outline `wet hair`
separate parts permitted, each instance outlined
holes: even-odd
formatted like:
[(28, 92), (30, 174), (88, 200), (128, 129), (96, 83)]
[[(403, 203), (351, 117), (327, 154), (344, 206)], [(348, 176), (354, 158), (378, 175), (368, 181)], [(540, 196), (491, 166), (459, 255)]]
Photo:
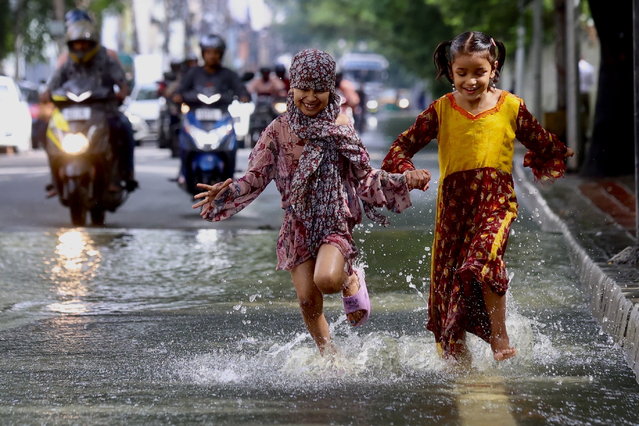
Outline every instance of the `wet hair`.
[(495, 71), (495, 76), (492, 81), (495, 83), (499, 80), (500, 72), (503, 66), (506, 55), (506, 50), (504, 45), (501, 41), (497, 40), (482, 32), (475, 31), (461, 33), (451, 40), (440, 43), (436, 48), (434, 53), (433, 58), (437, 72), (436, 77), (438, 79), (443, 76), (447, 78), (449, 82), (453, 83), (451, 72), (451, 64), (458, 55), (467, 54), (478, 54), (482, 55), (490, 62), (491, 66), (497, 61), (497, 65)]

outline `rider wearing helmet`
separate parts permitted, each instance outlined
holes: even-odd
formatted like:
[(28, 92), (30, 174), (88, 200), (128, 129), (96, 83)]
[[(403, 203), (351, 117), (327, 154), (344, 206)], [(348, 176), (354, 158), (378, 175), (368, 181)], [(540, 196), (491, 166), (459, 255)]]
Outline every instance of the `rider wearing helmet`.
[[(93, 25), (93, 20), (89, 14), (89, 13), (81, 9), (73, 9), (68, 11), (65, 15), (65, 27), (67, 31), (77, 22), (86, 21)], [(68, 58), (68, 53), (66, 51), (60, 54), (56, 63), (56, 68), (58, 68), (66, 62)], [(115, 51), (111, 49), (107, 49), (107, 53), (115, 60), (119, 61), (118, 55)]]
[(100, 49), (94, 25), (90, 21), (84, 20), (80, 20), (70, 24), (67, 30), (66, 37), (69, 55), (75, 63), (85, 63), (90, 61), (97, 53)]
[(271, 74), (271, 69), (268, 67), (261, 67), (259, 70), (259, 75), (250, 81), (247, 85), (247, 90), (252, 94), (256, 96), (269, 96), (274, 98), (279, 96), (286, 97), (286, 91), (284, 83), (277, 77)]
[(217, 34), (204, 35), (200, 40), (200, 45), (202, 57), (205, 65), (193, 67), (184, 75), (177, 93), (174, 97), (174, 101), (178, 103), (182, 102), (184, 95), (192, 91), (198, 87), (209, 87), (214, 88), (227, 99), (237, 97), (242, 101), (248, 101), (249, 97), (248, 93), (237, 74), (233, 71), (221, 65), (226, 46), (225, 41)]
[[(220, 94), (227, 104), (231, 103), (232, 99), (237, 97), (242, 102), (247, 102), (251, 99), (240, 77), (233, 71), (221, 65), (226, 48), (225, 40), (217, 34), (210, 34), (202, 37), (199, 44), (204, 65), (190, 68), (181, 80), (177, 93), (173, 97), (173, 101), (178, 104), (184, 101), (185, 97), (198, 88), (208, 88)], [(187, 152), (181, 145), (179, 148), (181, 161), (179, 181), (184, 179), (187, 159)]]
[(288, 92), (290, 89), (290, 80), (287, 75), (286, 66), (284, 65), (285, 64), (277, 63), (274, 68), (275, 75), (282, 81), (285, 87), (285, 91)]
[[(48, 84), (47, 96), (55, 90), (63, 86), (65, 82), (73, 78), (97, 78), (105, 88), (110, 88), (112, 112), (109, 117), (109, 126), (111, 130), (111, 143), (115, 152), (119, 154), (122, 178), (126, 183), (126, 187), (129, 192), (133, 191), (138, 185), (134, 178), (133, 153), (135, 143), (130, 123), (118, 108), (121, 103), (128, 94), (125, 72), (119, 60), (108, 53), (106, 48), (100, 45), (98, 35), (92, 22), (86, 19), (81, 19), (68, 23), (66, 38), (69, 53), (63, 64), (56, 69)], [(117, 92), (112, 88), (117, 87)]]

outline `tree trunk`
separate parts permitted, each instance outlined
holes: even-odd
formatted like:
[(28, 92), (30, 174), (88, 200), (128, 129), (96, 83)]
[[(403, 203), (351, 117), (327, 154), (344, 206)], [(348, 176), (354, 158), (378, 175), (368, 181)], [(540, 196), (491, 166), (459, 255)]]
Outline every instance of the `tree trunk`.
[(566, 111), (566, 9), (566, 0), (554, 0), (554, 6), (555, 12), (554, 16), (555, 20), (555, 32), (556, 36), (555, 43), (555, 62), (557, 74), (557, 111)]
[(601, 58), (592, 137), (582, 174), (588, 176), (612, 176), (634, 174), (634, 117), (633, 110), (634, 104), (632, 92), (633, 84), (633, 39), (632, 2), (628, 1), (615, 2), (614, 6), (607, 0), (588, 0), (598, 34), (601, 48)]

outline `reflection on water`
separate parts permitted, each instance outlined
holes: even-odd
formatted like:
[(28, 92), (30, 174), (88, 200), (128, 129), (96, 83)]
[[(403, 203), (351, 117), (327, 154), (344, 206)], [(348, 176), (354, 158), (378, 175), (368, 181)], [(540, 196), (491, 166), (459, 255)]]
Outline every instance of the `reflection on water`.
[(55, 249), (54, 257), (44, 263), (50, 266), (50, 280), (61, 300), (60, 302), (48, 304), (49, 311), (71, 314), (87, 313), (89, 309), (82, 299), (88, 295), (86, 284), (95, 277), (101, 262), (101, 253), (94, 247), (93, 242), (86, 231), (77, 229), (58, 232), (58, 243)]
[[(2, 234), (0, 260), (9, 273), (0, 277), (0, 351), (4, 357), (0, 372), (0, 416), (16, 423), (51, 422), (55, 415), (72, 423), (318, 423), (332, 423), (519, 424), (630, 424), (638, 422), (639, 388), (619, 352), (593, 321), (563, 250), (561, 235), (541, 234), (524, 214), (511, 239), (507, 261), (514, 276), (508, 302), (507, 328), (519, 355), (506, 363), (496, 363), (487, 344), (475, 338), (468, 339), (474, 366), (467, 371), (451, 370), (437, 355), (432, 334), (424, 330), (431, 230), (360, 227), (355, 237), (363, 251), (373, 308), (371, 320), (365, 327), (354, 329), (347, 325), (338, 296), (326, 297), (325, 308), (339, 352), (333, 357), (320, 357), (304, 328), (288, 273), (274, 270), (276, 231), (166, 230), (69, 230), (54, 234), (32, 232)], [(13, 322), (18, 314), (29, 321)]]

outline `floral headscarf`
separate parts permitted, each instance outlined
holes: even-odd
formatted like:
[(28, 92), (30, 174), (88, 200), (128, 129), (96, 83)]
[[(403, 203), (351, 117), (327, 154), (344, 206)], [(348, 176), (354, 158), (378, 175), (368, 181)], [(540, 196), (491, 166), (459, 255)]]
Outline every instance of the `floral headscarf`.
[[(287, 104), (287, 119), (294, 133), (300, 138), (305, 140), (305, 145), (291, 184), (292, 196), (291, 205), (296, 215), (304, 224), (307, 229), (311, 252), (316, 252), (326, 236), (333, 234), (346, 234), (350, 232), (345, 218), (354, 217), (348, 209), (348, 201), (344, 181), (345, 177), (353, 175), (348, 172), (348, 165), (357, 169), (370, 169), (369, 156), (352, 126), (334, 124), (339, 112), (340, 97), (335, 93), (335, 61), (328, 53), (315, 49), (306, 49), (296, 54), (290, 67), (291, 88), (306, 89), (330, 92), (328, 106), (314, 117), (307, 116), (294, 105), (292, 90), (288, 95)], [(371, 204), (363, 202), (365, 213), (371, 220), (386, 225), (389, 220), (375, 210)], [(353, 180), (352, 185), (357, 187), (358, 183)]]

